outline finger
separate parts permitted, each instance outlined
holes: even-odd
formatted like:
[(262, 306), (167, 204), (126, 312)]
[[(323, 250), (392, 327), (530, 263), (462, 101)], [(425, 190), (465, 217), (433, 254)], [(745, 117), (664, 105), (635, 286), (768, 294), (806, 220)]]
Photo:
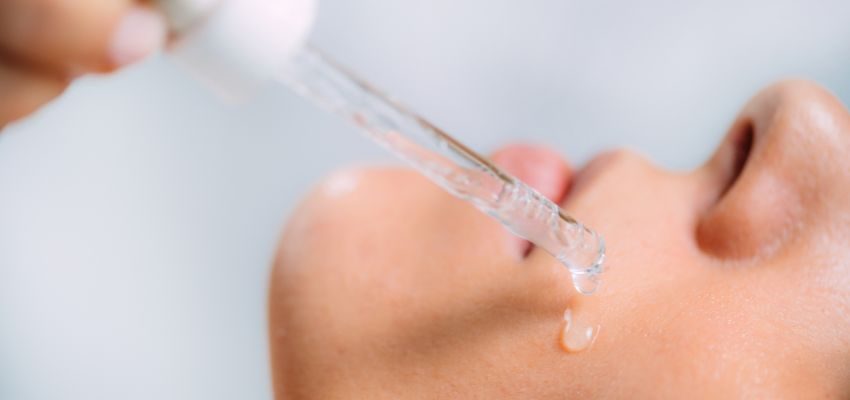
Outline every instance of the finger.
[[(557, 204), (565, 195), (569, 186), (572, 172), (569, 166), (560, 155), (553, 151), (541, 146), (521, 144), (514, 144), (502, 148), (494, 153), (491, 159), (504, 170), (530, 186)], [(523, 256), (527, 253), (531, 246), (528, 241), (512, 235), (511, 244), (518, 255)]]
[(148, 7), (129, 0), (1, 0), (0, 5), (0, 48), (20, 59), (44, 66), (48, 66), (62, 72), (106, 71), (138, 61), (154, 51), (163, 43), (166, 35), (166, 25), (161, 16)]
[(11, 122), (29, 114), (39, 107), (62, 93), (67, 84), (65, 80), (52, 75), (18, 67), (0, 60), (0, 128)]

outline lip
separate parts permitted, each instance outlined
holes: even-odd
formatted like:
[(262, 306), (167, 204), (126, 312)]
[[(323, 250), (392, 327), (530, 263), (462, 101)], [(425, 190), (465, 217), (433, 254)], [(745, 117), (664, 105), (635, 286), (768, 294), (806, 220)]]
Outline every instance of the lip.
[[(566, 162), (561, 155), (544, 148), (527, 145), (510, 145), (494, 153), (491, 159), (508, 173), (540, 192), (543, 196), (548, 198), (560, 206), (564, 206), (582, 192), (587, 189), (617, 156), (618, 151), (609, 151), (598, 154), (577, 171), (569, 168)], [(512, 237), (517, 250), (518, 257), (524, 258), (529, 255), (536, 246), (528, 241), (517, 237)]]

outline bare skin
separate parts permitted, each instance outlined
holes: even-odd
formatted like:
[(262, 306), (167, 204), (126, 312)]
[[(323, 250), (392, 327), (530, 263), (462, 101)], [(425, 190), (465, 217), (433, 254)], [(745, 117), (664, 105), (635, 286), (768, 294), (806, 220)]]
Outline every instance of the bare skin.
[[(566, 270), (544, 252), (515, 239), (469, 205), (452, 198), (410, 170), (382, 168), (348, 169), (332, 175), (315, 189), (294, 214), (283, 235), (271, 279), (269, 325), (274, 384), (277, 397), (291, 399), (507, 398), (847, 398), (850, 394), (850, 178), (850, 113), (826, 91), (808, 82), (788, 81), (766, 88), (745, 107), (713, 157), (703, 166), (687, 174), (664, 171), (631, 152), (619, 151), (602, 155), (576, 174), (552, 151), (532, 146), (509, 146), (494, 155), (494, 159), (606, 236), (610, 248), (604, 292), (587, 298), (574, 293)], [(602, 325), (596, 342), (585, 352), (567, 353), (558, 346), (564, 311), (567, 306)]]

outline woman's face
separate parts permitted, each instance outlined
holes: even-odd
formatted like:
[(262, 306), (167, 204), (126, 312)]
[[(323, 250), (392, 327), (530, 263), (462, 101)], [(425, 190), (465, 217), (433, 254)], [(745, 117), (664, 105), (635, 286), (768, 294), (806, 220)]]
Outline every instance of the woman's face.
[[(810, 83), (793, 81), (776, 84), (756, 96), (743, 110), (711, 160), (691, 173), (676, 173), (660, 169), (636, 154), (618, 151), (600, 156), (576, 174), (552, 151), (530, 146), (508, 146), (492, 156), (497, 163), (560, 203), (570, 213), (605, 236), (609, 250), (601, 293), (586, 298), (573, 290), (568, 272), (546, 253), (510, 236), (494, 221), (410, 171), (398, 169), (352, 169), (336, 173), (319, 186), (296, 211), (283, 237), (271, 281), (270, 330), (274, 383), (279, 398), (531, 398), (645, 397), (784, 398), (850, 396), (850, 189), (850, 115), (832, 95)], [(601, 326), (595, 341), (586, 351), (570, 353), (560, 349), (566, 307), (584, 320)]]

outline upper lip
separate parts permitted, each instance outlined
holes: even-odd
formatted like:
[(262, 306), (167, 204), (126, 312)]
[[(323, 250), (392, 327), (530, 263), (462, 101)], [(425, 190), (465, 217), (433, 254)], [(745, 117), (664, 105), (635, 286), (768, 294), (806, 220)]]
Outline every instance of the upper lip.
[(569, 199), (585, 190), (598, 175), (616, 158), (616, 151), (606, 151), (595, 156), (589, 161), (571, 177), (570, 187), (564, 200)]

